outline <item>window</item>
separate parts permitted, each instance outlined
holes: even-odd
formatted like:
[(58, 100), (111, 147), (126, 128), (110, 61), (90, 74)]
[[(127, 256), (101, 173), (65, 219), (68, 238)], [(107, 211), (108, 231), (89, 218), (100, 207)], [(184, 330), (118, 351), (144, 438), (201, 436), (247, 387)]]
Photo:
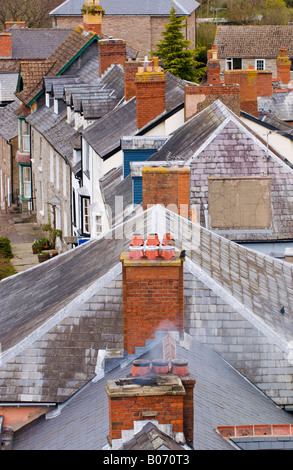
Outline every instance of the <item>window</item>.
[(101, 233), (102, 233), (102, 216), (100, 215), (96, 215), (95, 219), (96, 227), (96, 233), (97, 235)]
[(31, 170), (30, 166), (19, 165), (19, 169), (20, 187), (20, 198), (26, 200), (31, 199)]
[(226, 230), (267, 230), (271, 228), (271, 178), (265, 177), (244, 177), (240, 178), (234, 177), (216, 178), (209, 178), (209, 203), (209, 225), (211, 229)]
[(23, 194), (25, 199), (30, 199), (31, 197), (31, 171), (30, 167), (23, 167)]
[(256, 59), (255, 64), (255, 69), (258, 70), (265, 70), (265, 60), (263, 59)]
[(226, 61), (226, 70), (231, 70), (242, 69), (242, 59), (240, 58), (227, 58)]
[(30, 150), (30, 128), (29, 124), (24, 120), (26, 119), (20, 119), (19, 122), (19, 150), (22, 152), (29, 152)]
[(83, 233), (89, 235), (90, 233), (90, 202), (89, 198), (82, 198), (82, 206), (83, 218), (82, 216), (83, 224)]

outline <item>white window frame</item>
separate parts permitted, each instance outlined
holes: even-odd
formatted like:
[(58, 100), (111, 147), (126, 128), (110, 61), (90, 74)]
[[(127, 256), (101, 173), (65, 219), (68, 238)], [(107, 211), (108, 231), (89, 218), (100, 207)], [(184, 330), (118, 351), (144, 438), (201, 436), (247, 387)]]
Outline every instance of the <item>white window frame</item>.
[[(265, 59), (256, 59), (255, 62), (255, 70), (265, 70)], [(262, 68), (258, 68), (258, 63), (261, 62), (262, 62), (263, 66), (262, 64)]]
[(23, 169), (23, 197), (26, 199), (30, 199), (31, 197), (31, 168), (28, 166), (24, 166)]
[[(229, 70), (241, 70), (243, 65), (242, 60), (242, 58), (226, 58), (226, 64), (225, 64), (227, 72)], [(241, 60), (241, 69), (234, 69), (233, 65), (233, 61), (234, 59), (238, 59)], [(228, 67), (228, 64), (230, 64), (230, 67)]]
[(82, 197), (82, 230), (84, 234), (89, 235), (90, 235), (90, 226), (91, 222), (90, 217), (90, 199), (86, 197)]
[(102, 233), (103, 231), (103, 218), (101, 214), (95, 214), (95, 227), (96, 235), (98, 235)]
[(21, 152), (30, 152), (30, 128), (29, 124), (24, 120), (26, 119), (19, 119), (19, 148)]

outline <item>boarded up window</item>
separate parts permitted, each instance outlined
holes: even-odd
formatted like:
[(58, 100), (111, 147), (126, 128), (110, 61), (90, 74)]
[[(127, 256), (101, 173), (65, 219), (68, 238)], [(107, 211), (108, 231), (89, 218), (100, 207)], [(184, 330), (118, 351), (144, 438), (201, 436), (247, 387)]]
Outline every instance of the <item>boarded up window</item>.
[(258, 230), (271, 228), (271, 178), (263, 177), (249, 177), (237, 178), (234, 177), (230, 178), (209, 178), (209, 214), (210, 226), (213, 229), (226, 230), (232, 229), (237, 230)]

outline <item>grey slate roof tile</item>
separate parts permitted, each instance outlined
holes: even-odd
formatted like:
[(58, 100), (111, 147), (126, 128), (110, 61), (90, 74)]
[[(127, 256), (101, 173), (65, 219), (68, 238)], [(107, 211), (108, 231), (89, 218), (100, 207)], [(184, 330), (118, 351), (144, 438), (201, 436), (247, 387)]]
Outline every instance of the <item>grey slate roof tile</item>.
[[(143, 133), (153, 123), (149, 123), (141, 129), (137, 129), (136, 106), (136, 99), (134, 96), (132, 99), (118, 107), (101, 119), (96, 123), (94, 123), (82, 132), (83, 136), (95, 151), (103, 158), (112, 151), (120, 147), (120, 137), (134, 135), (138, 133)], [(167, 81), (166, 86), (166, 111), (160, 117), (168, 116), (168, 112), (184, 105), (184, 89), (185, 81), (178, 79), (168, 72), (166, 74)], [(152, 122), (155, 124), (159, 117)]]
[(284, 121), (293, 121), (293, 91), (283, 90), (285, 91), (274, 93), (268, 97), (258, 97), (258, 111), (260, 116), (271, 114)]
[[(194, 392), (194, 450), (234, 450), (232, 446), (215, 432), (217, 426), (228, 425), (232, 423), (271, 424), (293, 423), (292, 415), (275, 406), (272, 401), (262, 394), (218, 355), (206, 346), (193, 339), (190, 350), (183, 349), (177, 343), (177, 357), (189, 360), (189, 372), (195, 377), (196, 381)], [(16, 433), (14, 443), (14, 450), (55, 450), (100, 450), (107, 444), (108, 427), (109, 423), (108, 399), (104, 388), (108, 380), (125, 377), (129, 374), (131, 365), (122, 370), (117, 367), (96, 383), (90, 383), (63, 408), (60, 415), (53, 419), (47, 420), (41, 417), (38, 422), (27, 426)], [(158, 355), (157, 348), (144, 355), (151, 360)]]
[(51, 28), (45, 29), (28, 29), (10, 29), (8, 34), (12, 34), (12, 58), (24, 60), (33, 59), (47, 59), (55, 50), (71, 33), (73, 29), (55, 29)]
[[(133, 0), (117, 2), (116, 0), (103, 0), (102, 6), (105, 11), (106, 15), (151, 15), (168, 16), (171, 9), (172, 3), (170, 0), (149, 0), (139, 1)], [(57, 15), (66, 16), (68, 15), (81, 16), (81, 9), (83, 5), (83, 0), (69, 0), (50, 12), (50, 16)], [(199, 7), (199, 3), (191, 0), (177, 0), (174, 2), (177, 10), (178, 14), (190, 14)]]
[(4, 137), (8, 141), (18, 135), (18, 121), (17, 117), (15, 113), (18, 109), (20, 105), (20, 101), (16, 98), (12, 103), (7, 105), (4, 107), (0, 108), (0, 135)]
[(4, 72), (0, 73), (0, 103), (10, 102), (15, 100), (15, 93), (17, 85), (18, 79), (18, 73), (14, 72), (8, 73), (10, 72)]

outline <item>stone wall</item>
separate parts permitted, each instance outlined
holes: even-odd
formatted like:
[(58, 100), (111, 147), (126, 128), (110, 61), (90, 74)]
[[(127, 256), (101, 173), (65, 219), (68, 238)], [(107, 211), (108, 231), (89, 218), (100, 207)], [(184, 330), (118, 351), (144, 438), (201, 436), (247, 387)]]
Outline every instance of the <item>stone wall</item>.
[(209, 177), (267, 177), (271, 177), (271, 203), (272, 225), (270, 231), (255, 231), (246, 234), (244, 230), (237, 232), (228, 232), (222, 233), (225, 237), (235, 240), (271, 240), (292, 238), (293, 232), (293, 223), (291, 215), (293, 208), (293, 175), (287, 167), (273, 158), (268, 158), (265, 149), (261, 149), (246, 132), (240, 130), (231, 120), (206, 148), (194, 159), (191, 165), (191, 204), (200, 207), (200, 224), (209, 228), (208, 214), (209, 190)]
[(70, 180), (71, 176), (70, 167), (66, 164), (64, 159), (56, 152), (53, 149), (47, 141), (36, 129), (32, 129), (32, 135), (31, 140), (32, 144), (32, 157), (33, 161), (32, 165), (33, 179), (33, 196), (35, 199), (35, 207), (37, 220), (39, 224), (48, 223), (50, 213), (51, 223), (52, 227), (54, 223), (54, 210), (50, 202), (57, 197), (60, 201), (55, 207), (55, 227), (62, 230), (63, 236), (67, 236), (71, 234), (70, 189)]

